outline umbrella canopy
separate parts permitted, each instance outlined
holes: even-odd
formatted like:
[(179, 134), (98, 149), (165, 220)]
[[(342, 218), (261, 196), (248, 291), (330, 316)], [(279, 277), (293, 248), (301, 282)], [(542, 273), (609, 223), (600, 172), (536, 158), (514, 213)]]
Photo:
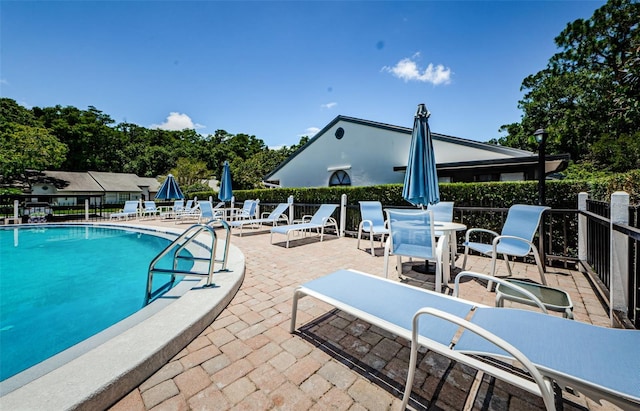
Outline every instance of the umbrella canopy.
[(232, 192), (232, 184), (230, 170), (228, 161), (224, 161), (223, 170), (220, 185), (220, 189), (218, 195), (219, 200), (223, 202), (231, 201), (233, 195)]
[(184, 199), (184, 196), (175, 179), (172, 174), (169, 174), (157, 193), (156, 192), (155, 199), (161, 200), (180, 199)]
[(430, 114), (424, 104), (419, 104), (415, 117), (411, 143), (402, 194), (404, 199), (414, 205), (423, 207), (429, 204), (434, 204), (440, 202), (439, 193), (438, 180), (431, 133), (429, 128), (428, 119)]

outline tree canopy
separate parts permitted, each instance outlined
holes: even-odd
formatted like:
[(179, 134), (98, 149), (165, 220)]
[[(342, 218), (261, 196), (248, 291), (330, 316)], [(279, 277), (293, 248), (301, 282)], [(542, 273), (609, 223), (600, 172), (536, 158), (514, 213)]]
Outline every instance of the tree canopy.
[(150, 129), (129, 123), (116, 124), (110, 116), (91, 106), (87, 110), (60, 106), (28, 109), (8, 98), (0, 98), (0, 182), (7, 185), (16, 180), (26, 181), (25, 170), (97, 171), (134, 173), (140, 176), (157, 177), (172, 172), (181, 183), (198, 189), (201, 180), (220, 176), (224, 161), (228, 160), (234, 174), (233, 189), (247, 189), (259, 187), (263, 176), (287, 158), (295, 149), (309, 139), (303, 136), (299, 144), (274, 150), (267, 147), (263, 140), (247, 134), (232, 134), (217, 129), (213, 135), (201, 135), (191, 129), (176, 131)]
[(537, 143), (530, 138), (536, 129), (545, 128), (548, 132), (547, 151), (553, 153), (569, 153), (574, 161), (592, 163), (596, 168), (617, 172), (640, 168), (640, 3), (634, 0), (611, 0), (595, 11), (590, 20), (579, 19), (569, 24), (554, 40), (560, 51), (551, 57), (545, 69), (524, 79), (521, 88), (525, 93), (523, 99), (517, 104), (523, 113), (521, 122), (502, 126), (501, 131), (506, 131), (508, 136), (492, 141), (502, 145), (531, 150), (537, 150)]

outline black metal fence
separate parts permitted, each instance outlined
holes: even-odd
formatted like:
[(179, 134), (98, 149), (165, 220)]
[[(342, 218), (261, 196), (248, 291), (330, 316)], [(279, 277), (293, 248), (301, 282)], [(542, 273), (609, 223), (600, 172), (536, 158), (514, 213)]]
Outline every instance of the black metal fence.
[(595, 278), (595, 282), (606, 301), (611, 285), (611, 230), (626, 235), (628, 239), (628, 259), (627, 264), (628, 272), (621, 275), (627, 275), (628, 292), (627, 296), (628, 306), (627, 318), (635, 328), (640, 328), (640, 218), (639, 213), (640, 206), (629, 206), (629, 224), (611, 224), (611, 208), (608, 202), (588, 200), (586, 211), (581, 212), (587, 219), (587, 234), (586, 261), (587, 267)]
[[(550, 210), (545, 213), (542, 224), (544, 234), (539, 248), (547, 265), (559, 265), (577, 264), (578, 260), (577, 247), (577, 223), (578, 209), (573, 209)], [(508, 212), (508, 208), (458, 207), (454, 207), (454, 222), (465, 224), (468, 228), (479, 227), (485, 228), (500, 232)], [(344, 229), (345, 235), (357, 236), (358, 226), (361, 220), (359, 204), (347, 204)], [(295, 203), (293, 219), (300, 219), (305, 215), (312, 215), (320, 204)], [(274, 208), (276, 204), (260, 203), (261, 211), (268, 211)], [(411, 209), (405, 205), (383, 204), (383, 208)], [(459, 251), (462, 250), (464, 239), (463, 234), (457, 237)], [(336, 219), (340, 219), (340, 211), (338, 210), (333, 214)], [(539, 238), (535, 238), (537, 242), (540, 243)], [(487, 240), (479, 237), (479, 240)]]

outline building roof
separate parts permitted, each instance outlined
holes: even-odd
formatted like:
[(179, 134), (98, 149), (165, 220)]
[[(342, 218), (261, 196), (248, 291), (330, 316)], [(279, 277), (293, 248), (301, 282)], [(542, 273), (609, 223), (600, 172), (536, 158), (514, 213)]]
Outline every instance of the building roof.
[(158, 181), (158, 179), (151, 177), (138, 177), (137, 185), (140, 187), (146, 187), (148, 188), (150, 192), (157, 192), (162, 184)]
[(53, 171), (43, 171), (44, 177), (44, 181), (49, 181), (57, 187), (57, 191), (62, 192), (103, 192), (105, 191), (92, 176), (85, 172)]
[(104, 172), (88, 171), (88, 173), (106, 192), (143, 192), (137, 183), (140, 177), (135, 174), (125, 173), (116, 173)]
[[(372, 121), (339, 115), (317, 133), (306, 144), (302, 146), (262, 179), (266, 181), (289, 162), (319, 138), (340, 121), (363, 125), (376, 128), (389, 130), (395, 132), (411, 135), (414, 129), (410, 128)], [(511, 157), (529, 157), (534, 154), (530, 151), (484, 143), (472, 140), (432, 132), (432, 139), (441, 141), (494, 152), (494, 153), (504, 155)]]

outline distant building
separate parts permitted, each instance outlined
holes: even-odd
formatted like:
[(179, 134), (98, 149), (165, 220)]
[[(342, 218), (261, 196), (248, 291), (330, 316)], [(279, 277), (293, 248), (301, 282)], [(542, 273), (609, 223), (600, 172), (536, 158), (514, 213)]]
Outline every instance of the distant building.
[(121, 204), (129, 200), (153, 199), (159, 188), (160, 184), (156, 178), (139, 177), (135, 174), (125, 173), (114, 173), (90, 171), (86, 172), (44, 171), (33, 185), (31, 194), (35, 197), (40, 195), (57, 196), (51, 201), (57, 205), (75, 205), (80, 202), (84, 201), (83, 196), (90, 199), (93, 205), (102, 201), (106, 204)]
[[(263, 178), (265, 186), (294, 187), (314, 187), (348, 185), (355, 186), (403, 183), (411, 140), (412, 129), (343, 116), (338, 116), (291, 156)], [(532, 152), (489, 144), (436, 133), (432, 133), (435, 158), (440, 182), (516, 181), (537, 179), (538, 156)], [(546, 174), (560, 171), (566, 167), (569, 155), (547, 156)]]

